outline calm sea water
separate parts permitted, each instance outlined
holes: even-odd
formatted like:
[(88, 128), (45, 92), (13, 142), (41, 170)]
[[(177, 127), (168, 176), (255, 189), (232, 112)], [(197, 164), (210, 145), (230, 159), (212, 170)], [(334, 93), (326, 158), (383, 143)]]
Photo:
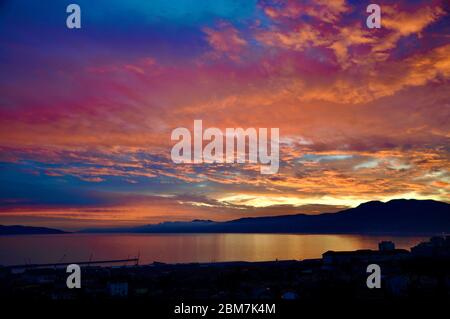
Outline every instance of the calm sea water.
[(62, 235), (36, 235), (4, 236), (0, 237), (0, 264), (5, 265), (31, 263), (42, 263), (65, 262), (107, 259), (121, 259), (140, 255), (140, 264), (156, 261), (172, 263), (191, 262), (237, 261), (261, 261), (316, 258), (320, 257), (326, 250), (337, 250), (376, 249), (379, 241), (384, 240), (393, 240), (398, 248), (409, 248), (426, 238), (422, 237), (363, 236), (359, 235), (309, 235), (287, 234), (66, 234)]

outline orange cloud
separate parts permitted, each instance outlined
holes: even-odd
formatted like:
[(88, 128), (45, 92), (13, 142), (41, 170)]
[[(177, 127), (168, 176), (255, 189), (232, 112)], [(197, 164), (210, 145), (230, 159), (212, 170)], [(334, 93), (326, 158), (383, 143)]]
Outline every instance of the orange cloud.
[(209, 56), (213, 58), (219, 58), (222, 56), (226, 56), (233, 60), (238, 61), (240, 60), (240, 55), (247, 44), (247, 41), (241, 37), (238, 30), (232, 26), (224, 23), (218, 25), (218, 30), (209, 28), (205, 28), (202, 30), (206, 33), (208, 44), (212, 47), (213, 51), (209, 53)]

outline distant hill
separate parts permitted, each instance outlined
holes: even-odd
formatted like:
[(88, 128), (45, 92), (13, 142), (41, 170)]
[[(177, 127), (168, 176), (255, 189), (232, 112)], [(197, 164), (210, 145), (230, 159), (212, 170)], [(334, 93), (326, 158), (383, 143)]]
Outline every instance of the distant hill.
[(62, 234), (66, 233), (66, 232), (56, 229), (54, 229), (42, 227), (20, 226), (21, 225), (8, 226), (0, 225), (0, 235), (19, 235), (40, 234)]
[(218, 222), (197, 220), (190, 222), (170, 222), (126, 228), (88, 229), (82, 232), (118, 232), (141, 233), (272, 233), (345, 233), (378, 234), (388, 233), (397, 234), (450, 233), (450, 204), (431, 200), (409, 200), (399, 199), (387, 202), (373, 201), (361, 204), (357, 207), (334, 213), (327, 213), (316, 215), (308, 215), (302, 214), (265, 217), (244, 218), (225, 222)]

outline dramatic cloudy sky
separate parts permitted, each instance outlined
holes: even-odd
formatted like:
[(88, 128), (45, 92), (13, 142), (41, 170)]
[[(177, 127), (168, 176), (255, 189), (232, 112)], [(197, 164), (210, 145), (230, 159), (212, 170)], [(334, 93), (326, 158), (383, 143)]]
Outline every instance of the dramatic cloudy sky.
[[(171, 220), (209, 219), (224, 220), (246, 216), (330, 212), (371, 200), (388, 200), (394, 198), (428, 198), (450, 202), (449, 148), (450, 128), (450, 8), (446, 1), (378, 1), (382, 9), (382, 29), (366, 28), (366, 6), (373, 1), (281, 1), (228, 0), (202, 1), (185, 0), (31, 1), (5, 1), (0, 3), (0, 223), (55, 226), (72, 229), (89, 226), (130, 225)], [(194, 119), (202, 119), (205, 127), (280, 128), (280, 171), (273, 175), (261, 175), (258, 165), (232, 164), (173, 164), (170, 158), (171, 132), (176, 127), (192, 128)], [(79, 30), (66, 29), (66, 6), (73, 1), (81, 6), (83, 27)]]

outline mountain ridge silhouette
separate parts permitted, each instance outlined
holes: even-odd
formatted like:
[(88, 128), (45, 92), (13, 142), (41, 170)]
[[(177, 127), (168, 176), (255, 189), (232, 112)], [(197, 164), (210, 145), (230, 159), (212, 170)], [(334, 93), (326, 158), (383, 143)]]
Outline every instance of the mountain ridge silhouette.
[(230, 233), (342, 233), (394, 233), (398, 234), (419, 233), (450, 233), (450, 204), (432, 200), (396, 199), (387, 202), (373, 201), (363, 203), (356, 207), (333, 213), (325, 213), (314, 215), (301, 214), (255, 217), (248, 217), (222, 222), (216, 222), (209, 220), (195, 220), (191, 222), (165, 222), (134, 227), (102, 228), (94, 228), (82, 230), (81, 232), (117, 232), (140, 233)]

